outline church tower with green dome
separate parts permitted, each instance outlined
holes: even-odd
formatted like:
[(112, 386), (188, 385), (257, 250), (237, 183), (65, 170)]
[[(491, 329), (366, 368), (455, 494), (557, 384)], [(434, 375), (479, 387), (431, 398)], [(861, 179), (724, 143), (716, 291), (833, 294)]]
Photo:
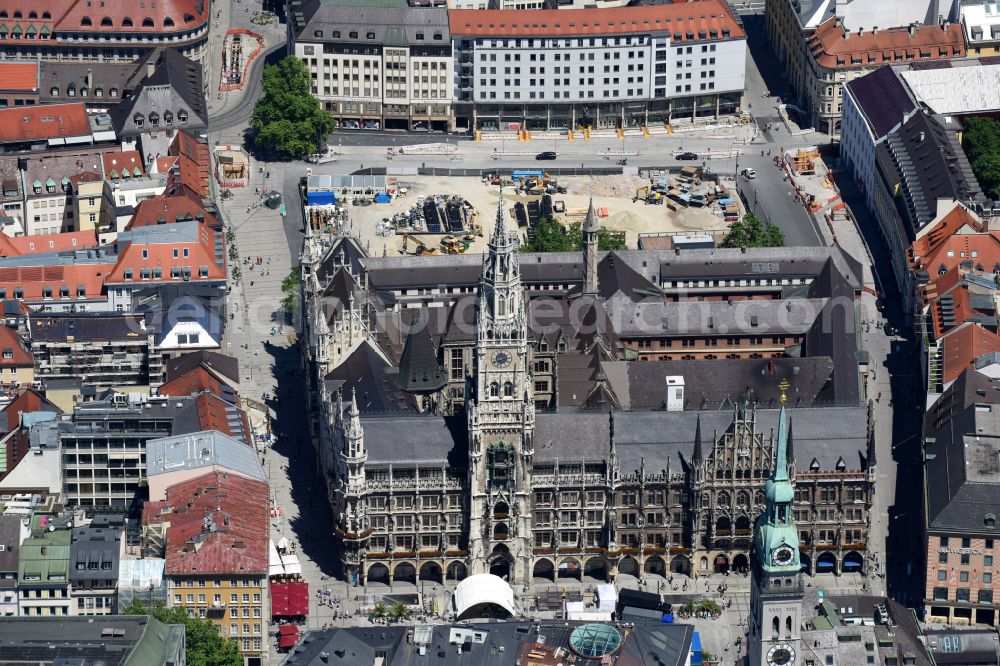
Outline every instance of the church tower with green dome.
[(800, 631), (803, 597), (803, 588), (797, 531), (793, 518), (794, 484), (789, 474), (790, 423), (784, 405), (784, 392), (787, 388), (787, 381), (782, 381), (782, 401), (773, 470), (765, 486), (766, 509), (759, 517), (755, 528), (751, 557), (751, 596), (750, 603), (748, 649), (751, 666), (786, 666), (795, 662), (800, 650)]

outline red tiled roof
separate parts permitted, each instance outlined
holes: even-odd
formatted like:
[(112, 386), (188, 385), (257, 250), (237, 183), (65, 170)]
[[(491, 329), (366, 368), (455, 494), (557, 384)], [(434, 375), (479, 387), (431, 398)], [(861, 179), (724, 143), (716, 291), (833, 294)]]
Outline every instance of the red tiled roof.
[(617, 8), (532, 10), (528, 12), (517, 10), (454, 9), (448, 11), (450, 31), (453, 36), (536, 36), (610, 35), (662, 31), (671, 33), (673, 43), (745, 38), (745, 32), (735, 19), (727, 4), (721, 0), (701, 0), (696, 2), (664, 4)]
[(171, 486), (166, 491), (167, 500), (160, 502), (146, 502), (143, 513), (143, 524), (169, 523), (166, 532), (166, 573), (171, 576), (223, 574), (253, 574), (266, 575), (268, 570), (268, 488), (267, 483), (215, 471)]
[(96, 248), (99, 244), (96, 230), (79, 231), (27, 236), (10, 237), (0, 233), (0, 257), (5, 257), (74, 250)]
[(169, 149), (169, 154), (178, 157), (177, 163), (178, 169), (176, 177), (171, 177), (172, 181), (185, 184), (203, 197), (209, 197), (209, 180), (211, 168), (209, 149), (206, 144), (184, 130), (179, 130), (176, 135)]
[(909, 253), (911, 266), (917, 267), (921, 264), (927, 266), (928, 262), (944, 243), (960, 230), (966, 228), (981, 234), (986, 231), (986, 226), (978, 216), (960, 203), (956, 203), (950, 211), (939, 219), (935, 225), (929, 229), (913, 242)]
[(63, 137), (88, 136), (92, 133), (83, 102), (47, 105), (12, 107), (0, 110), (0, 143)]
[(168, 155), (166, 156), (157, 156), (155, 160), (154, 159), (156, 173), (166, 173), (178, 160), (178, 156)]
[[(6, 326), (0, 326), (0, 368), (7, 367), (29, 367), (33, 366), (33, 355), (28, 348), (24, 341), (18, 333), (12, 329)], [(8, 359), (8, 352), (10, 356)]]
[(144, 174), (144, 165), (141, 157), (138, 151), (131, 151), (110, 152), (102, 154), (104, 177), (109, 180), (122, 179), (140, 176)]
[[(45, 286), (52, 289), (52, 299), (56, 301), (62, 300), (66, 301), (92, 299), (99, 297), (103, 294), (104, 279), (114, 266), (111, 262), (67, 265), (10, 267), (0, 268), (0, 289), (5, 292), (4, 298), (14, 298), (16, 289), (23, 289), (22, 298), (29, 301), (39, 301), (43, 299)], [(69, 294), (68, 298), (59, 298), (61, 286), (68, 287)], [(78, 296), (77, 288), (81, 286), (85, 288), (85, 296)]]
[[(140, 281), (142, 268), (162, 268), (162, 279), (146, 280), (151, 283), (161, 282), (180, 281), (180, 277), (171, 278), (171, 268), (175, 267), (182, 268), (187, 267), (191, 269), (190, 282), (226, 280), (225, 265), (216, 264), (215, 247), (216, 232), (205, 223), (198, 223), (198, 242), (141, 243), (133, 241), (123, 247), (119, 244), (118, 262), (105, 278), (106, 284), (130, 284)], [(133, 269), (133, 280), (125, 280), (125, 269)], [(207, 276), (200, 275), (200, 266), (207, 266)], [(176, 249), (179, 256), (172, 256)], [(143, 258), (143, 250), (147, 254)], [(186, 250), (188, 255), (184, 256)]]
[(958, 378), (966, 369), (973, 367), (975, 359), (981, 355), (993, 352), (1000, 352), (1000, 335), (982, 327), (979, 323), (968, 322), (955, 328), (946, 334), (942, 340), (943, 361), (942, 382), (948, 383)]
[(33, 389), (23, 389), (12, 401), (5, 406), (0, 414), (0, 418), (6, 425), (6, 432), (10, 432), (19, 427), (21, 422), (20, 417), (22, 413), (30, 413), (40, 411), (49, 404), (41, 394)]
[(251, 432), (248, 417), (242, 409), (237, 409), (237, 414), (240, 421), (240, 429), (235, 428), (230, 425), (230, 415), (233, 405), (217, 395), (208, 392), (199, 394), (195, 399), (196, 411), (200, 430), (216, 430), (236, 439), (251, 445)]
[(180, 397), (195, 395), (207, 391), (218, 396), (222, 396), (222, 384), (220, 380), (201, 366), (196, 366), (188, 372), (161, 385), (157, 391), (161, 395)]
[(833, 17), (819, 25), (807, 41), (808, 48), (819, 66), (829, 69), (846, 69), (862, 67), (873, 67), (892, 62), (922, 60), (933, 60), (966, 56), (965, 41), (961, 23), (951, 23), (945, 27), (937, 25), (927, 25), (914, 27), (912, 35), (907, 27), (886, 29), (877, 31), (849, 32)]
[(183, 219), (197, 219), (198, 214), (202, 216), (202, 221), (212, 227), (218, 226), (218, 221), (214, 214), (210, 213), (205, 210), (201, 196), (187, 186), (181, 186), (173, 195), (162, 195), (141, 201), (136, 208), (131, 219), (125, 229), (132, 229), (137, 227), (178, 222), (178, 215)]
[[(4, 0), (3, 7), (7, 12), (8, 18), (0, 18), (0, 23), (8, 24), (8, 28), (19, 22), (25, 31), (29, 20), (39, 29), (43, 24), (51, 30), (74, 32), (147, 32), (174, 32), (191, 30), (208, 20), (209, 2), (205, 0), (159, 0), (155, 3), (148, 0), (108, 0), (103, 4), (90, 0)], [(126, 18), (131, 19), (131, 25), (126, 24)], [(14, 19), (19, 13), (23, 20)]]
[(39, 84), (39, 63), (34, 63), (0, 62), (0, 90), (26, 92), (37, 92)]

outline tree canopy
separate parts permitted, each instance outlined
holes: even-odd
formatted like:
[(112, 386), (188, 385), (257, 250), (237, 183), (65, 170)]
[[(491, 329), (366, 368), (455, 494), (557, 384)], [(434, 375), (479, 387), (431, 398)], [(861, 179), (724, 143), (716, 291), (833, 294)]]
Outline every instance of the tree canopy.
[(769, 223), (765, 223), (758, 217), (751, 213), (746, 213), (742, 219), (732, 223), (728, 232), (722, 242), (721, 246), (728, 248), (761, 247), (780, 247), (785, 245), (784, 235), (780, 228)]
[(1000, 199), (1000, 121), (986, 117), (969, 117), (964, 120), (963, 147), (968, 157), (972, 168), (980, 185), (988, 196), (994, 199)]
[[(583, 240), (582, 223), (578, 222), (571, 223), (568, 229), (559, 222), (549, 218), (541, 218), (538, 224), (532, 231), (528, 240), (521, 245), (521, 251), (528, 252), (559, 252), (582, 251), (583, 247)], [(598, 233), (598, 248), (602, 251), (621, 250), (625, 249), (625, 242), (623, 237), (607, 229), (601, 228)]]
[(189, 617), (185, 608), (181, 607), (167, 608), (161, 601), (151, 608), (144, 604), (136, 597), (130, 606), (124, 609), (123, 615), (150, 615), (167, 624), (180, 624), (185, 626), (185, 658), (188, 666), (243, 666), (243, 659), (235, 642), (221, 636), (213, 623), (204, 619)]
[(284, 157), (299, 158), (319, 151), (334, 128), (334, 120), (321, 106), (319, 101), (312, 93), (312, 84), (310, 74), (303, 62), (294, 56), (288, 56), (277, 63), (266, 67), (263, 76), (263, 95), (257, 103), (253, 111), (250, 125), (253, 132), (255, 145), (264, 150)]

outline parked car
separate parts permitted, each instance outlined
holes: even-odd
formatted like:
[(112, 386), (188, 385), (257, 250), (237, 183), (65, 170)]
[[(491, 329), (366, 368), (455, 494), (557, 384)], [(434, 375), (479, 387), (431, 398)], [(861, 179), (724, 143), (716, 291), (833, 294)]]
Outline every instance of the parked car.
[(681, 152), (674, 157), (678, 160), (697, 160), (699, 156), (695, 153), (691, 152)]
[(553, 151), (546, 151), (540, 153), (536, 155), (535, 160), (553, 160), (557, 159), (557, 153)]
[(756, 178), (756, 171), (752, 168), (744, 168), (741, 172), (746, 179), (751, 180)]

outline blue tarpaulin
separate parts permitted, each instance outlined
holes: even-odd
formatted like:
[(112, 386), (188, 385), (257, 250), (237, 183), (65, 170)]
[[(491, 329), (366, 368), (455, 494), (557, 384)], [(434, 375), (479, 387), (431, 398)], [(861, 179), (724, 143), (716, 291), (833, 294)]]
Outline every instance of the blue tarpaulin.
[(376, 195), (374, 199), (375, 203), (390, 203), (391, 199), (387, 193), (381, 192)]
[(692, 634), (691, 645), (691, 662), (692, 666), (701, 666), (702, 662), (702, 645), (700, 635), (698, 631), (694, 631)]
[(336, 204), (336, 198), (334, 193), (329, 191), (320, 191), (316, 192), (307, 192), (306, 199), (308, 205), (321, 205)]

